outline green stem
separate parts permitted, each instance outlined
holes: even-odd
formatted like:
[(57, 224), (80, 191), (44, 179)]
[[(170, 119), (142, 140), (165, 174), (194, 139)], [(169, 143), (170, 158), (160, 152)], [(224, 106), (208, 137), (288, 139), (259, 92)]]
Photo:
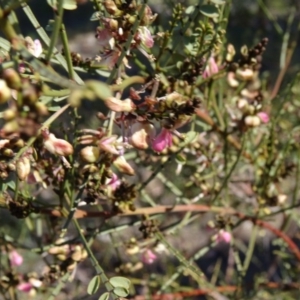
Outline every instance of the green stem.
[[(106, 288), (106, 289), (108, 292), (112, 292), (113, 291), (113, 287), (109, 281), (109, 280), (104, 271), (99, 264), (97, 260), (89, 246), (87, 240), (86, 241), (84, 234), (83, 236), (82, 230), (77, 220), (73, 218), (73, 222), (75, 226), (82, 241), (83, 245), (87, 252), (89, 256), (94, 268), (95, 268), (97, 275), (99, 275)], [(116, 299), (118, 298), (112, 293), (113, 298)]]
[(61, 37), (63, 44), (64, 50), (64, 54), (66, 59), (69, 75), (69, 77), (72, 81), (74, 78), (75, 74), (72, 61), (71, 54), (68, 41), (67, 35), (66, 31), (65, 26), (64, 24), (61, 24)]
[(58, 38), (60, 29), (61, 27), (63, 15), (63, 4), (64, 0), (58, 0), (58, 4), (57, 9), (54, 9), (55, 14), (56, 14), (55, 18), (55, 22), (51, 37), (50, 42), (50, 44), (45, 58), (47, 64), (49, 63)]

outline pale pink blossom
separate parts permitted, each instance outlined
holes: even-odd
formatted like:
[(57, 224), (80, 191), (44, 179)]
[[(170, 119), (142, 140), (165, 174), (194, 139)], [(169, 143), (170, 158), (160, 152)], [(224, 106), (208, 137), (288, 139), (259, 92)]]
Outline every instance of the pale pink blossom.
[(36, 57), (39, 57), (42, 53), (43, 49), (42, 48), (41, 42), (37, 39), (33, 41), (31, 37), (26, 37), (25, 39), (25, 43), (26, 47), (30, 53)]
[(203, 78), (207, 78), (219, 72), (219, 68), (216, 62), (214, 57), (212, 55), (208, 60), (204, 71), (202, 75)]
[(55, 134), (50, 133), (48, 129), (46, 128), (42, 130), (42, 135), (44, 139), (44, 143), (43, 144), (46, 150), (53, 154), (61, 156), (65, 156), (72, 155), (74, 150), (73, 151), (73, 146), (68, 142), (65, 140), (56, 138)]
[(140, 26), (138, 30), (138, 39), (141, 40), (142, 44), (148, 48), (152, 48), (154, 44), (154, 41), (150, 31), (149, 30), (146, 26)]
[(269, 115), (265, 112), (259, 112), (257, 115), (260, 119), (262, 122), (263, 123), (268, 123), (269, 121)]
[(12, 266), (18, 266), (22, 265), (23, 261), (23, 257), (15, 250), (12, 250), (9, 254), (9, 259)]
[(162, 152), (165, 148), (173, 146), (172, 145), (172, 135), (171, 131), (165, 128), (163, 128), (153, 141), (152, 144), (152, 149), (157, 152)]
[(120, 153), (116, 146), (117, 146), (117, 135), (111, 135), (113, 136), (104, 137), (99, 141), (98, 146), (103, 150), (114, 155), (119, 155)]
[(112, 50), (114, 48), (115, 44), (115, 40), (113, 36), (112, 35), (110, 30), (106, 28), (102, 28), (104, 29), (98, 29), (97, 32), (97, 38), (99, 41), (100, 46), (102, 49), (107, 47)]
[(231, 239), (231, 234), (228, 232), (222, 229), (218, 232), (216, 239), (216, 241), (220, 243), (220, 242), (229, 243), (230, 243)]
[[(110, 50), (97, 56), (95, 60), (99, 62), (100, 66), (102, 66), (110, 70), (116, 67), (117, 62), (121, 53), (120, 51), (116, 50)], [(128, 61), (126, 57), (123, 58), (123, 64), (128, 68), (132, 68), (128, 65)]]
[(142, 262), (145, 264), (150, 264), (154, 263), (157, 258), (157, 256), (152, 250), (148, 249), (146, 250), (142, 253)]

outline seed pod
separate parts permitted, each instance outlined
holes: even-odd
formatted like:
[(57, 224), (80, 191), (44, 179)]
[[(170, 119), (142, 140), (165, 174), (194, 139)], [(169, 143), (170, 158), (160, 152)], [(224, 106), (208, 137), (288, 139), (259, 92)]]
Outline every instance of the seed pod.
[(132, 176), (133, 174), (134, 176), (135, 172), (134, 170), (126, 160), (124, 156), (119, 156), (113, 163), (116, 168), (121, 172)]

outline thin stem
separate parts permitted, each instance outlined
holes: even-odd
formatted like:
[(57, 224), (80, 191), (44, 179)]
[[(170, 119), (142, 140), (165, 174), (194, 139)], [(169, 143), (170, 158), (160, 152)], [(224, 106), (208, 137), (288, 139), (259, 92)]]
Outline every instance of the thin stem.
[(48, 64), (50, 60), (53, 53), (54, 48), (58, 38), (60, 29), (61, 27), (63, 15), (63, 4), (64, 0), (58, 0), (58, 3), (57, 8), (54, 9), (55, 15), (55, 20), (54, 27), (52, 33), (52, 35), (50, 40), (50, 44), (45, 58), (46, 59), (46, 63)]

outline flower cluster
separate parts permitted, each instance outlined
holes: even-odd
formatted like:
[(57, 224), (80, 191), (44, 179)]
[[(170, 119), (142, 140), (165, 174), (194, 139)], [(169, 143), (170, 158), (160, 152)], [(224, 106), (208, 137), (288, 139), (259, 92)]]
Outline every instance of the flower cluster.
[[(109, 17), (102, 15), (98, 16), (102, 25), (97, 28), (96, 37), (98, 40), (100, 55), (95, 58), (103, 67), (110, 69), (114, 68), (120, 56), (124, 46), (131, 35), (132, 28), (137, 18), (136, 13), (142, 9), (142, 5), (137, 5), (135, 1), (130, 1), (128, 5), (110, 0), (106, 0), (104, 3), (105, 10), (109, 15)], [(154, 46), (154, 40), (148, 26), (155, 20), (156, 16), (153, 15), (150, 7), (146, 6), (139, 26), (132, 39), (129, 49), (126, 49), (129, 56), (131, 50), (138, 49), (149, 58), (152, 58), (146, 51)], [(123, 63), (126, 67), (130, 67), (125, 56)]]

